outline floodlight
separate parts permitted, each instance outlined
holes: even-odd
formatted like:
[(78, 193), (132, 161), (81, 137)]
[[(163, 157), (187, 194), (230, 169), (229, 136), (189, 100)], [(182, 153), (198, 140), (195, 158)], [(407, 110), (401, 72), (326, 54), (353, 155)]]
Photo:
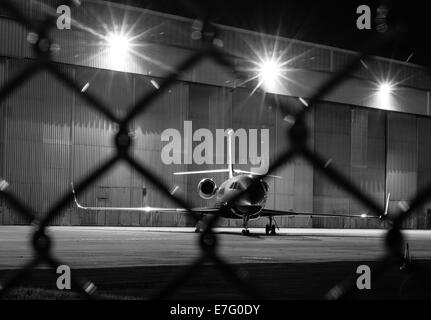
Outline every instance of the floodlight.
[(394, 86), (392, 83), (388, 82), (381, 82), (378, 84), (377, 91), (377, 98), (378, 98), (377, 102), (379, 106), (386, 109), (390, 108), (393, 101), (393, 97), (392, 97), (394, 90)]
[(379, 94), (384, 95), (390, 95), (393, 91), (393, 85), (391, 83), (385, 82), (379, 84)]
[(280, 80), (281, 75), (282, 71), (282, 67), (279, 62), (273, 59), (269, 59), (262, 61), (259, 65), (258, 71), (259, 73), (259, 82), (265, 87), (263, 88), (269, 89), (274, 88), (276, 85)]
[(130, 41), (126, 35), (115, 33), (110, 33), (106, 38), (107, 43), (108, 47), (108, 52), (111, 59), (121, 64), (121, 63), (125, 62), (121, 60), (127, 59), (126, 58), (130, 48)]

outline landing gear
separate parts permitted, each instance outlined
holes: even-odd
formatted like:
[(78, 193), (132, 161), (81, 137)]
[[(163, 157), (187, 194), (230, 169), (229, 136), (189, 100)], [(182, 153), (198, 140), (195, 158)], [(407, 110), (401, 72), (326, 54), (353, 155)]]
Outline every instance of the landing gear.
[(269, 218), (269, 224), (266, 225), (265, 230), (266, 235), (270, 235), (268, 234), (275, 235), (276, 233), (276, 226), (275, 221), (271, 215)]
[(250, 232), (248, 228), (248, 223), (249, 219), (248, 215), (244, 215), (243, 218), (243, 226), (244, 230), (243, 228), (242, 233), (244, 235), (250, 235)]
[(203, 215), (201, 214), (196, 223), (195, 228), (195, 233), (200, 233), (204, 230), (200, 227), (202, 225), (201, 220), (203, 220)]

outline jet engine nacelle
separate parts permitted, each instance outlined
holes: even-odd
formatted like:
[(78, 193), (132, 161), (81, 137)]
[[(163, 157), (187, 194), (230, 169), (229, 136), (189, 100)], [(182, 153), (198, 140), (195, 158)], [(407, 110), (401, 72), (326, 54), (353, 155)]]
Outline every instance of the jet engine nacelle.
[(215, 182), (211, 179), (209, 178), (205, 178), (200, 181), (198, 185), (198, 190), (200, 197), (202, 197), (204, 199), (210, 199), (215, 195), (217, 190), (217, 186)]

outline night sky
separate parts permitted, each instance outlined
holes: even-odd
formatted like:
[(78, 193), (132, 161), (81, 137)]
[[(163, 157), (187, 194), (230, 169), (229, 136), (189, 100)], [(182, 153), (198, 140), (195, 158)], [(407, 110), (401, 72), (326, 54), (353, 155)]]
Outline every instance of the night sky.
[[(402, 25), (408, 33), (399, 38), (384, 49), (372, 53), (374, 54), (405, 61), (411, 55), (410, 62), (430, 66), (431, 48), (431, 28), (430, 19), (431, 9), (427, 8), (426, 1), (374, 1), (352, 0), (286, 0), (282, 1), (272, 0), (219, 0), (215, 1), (191, 0), (131, 0), (127, 1), (117, 0), (109, 0), (113, 2), (125, 3), (150, 9), (188, 17), (195, 18), (197, 14), (184, 3), (203, 3), (210, 7), (213, 21), (219, 23), (297, 39), (312, 42), (358, 51), (365, 46), (371, 37), (382, 39), (388, 33), (381, 33), (377, 31), (375, 21), (377, 9), (381, 4), (386, 4), (389, 10), (387, 21), (390, 30)], [(362, 4), (366, 4), (370, 6), (372, 14), (372, 30), (358, 30), (356, 26), (356, 20), (358, 16), (355, 9)]]

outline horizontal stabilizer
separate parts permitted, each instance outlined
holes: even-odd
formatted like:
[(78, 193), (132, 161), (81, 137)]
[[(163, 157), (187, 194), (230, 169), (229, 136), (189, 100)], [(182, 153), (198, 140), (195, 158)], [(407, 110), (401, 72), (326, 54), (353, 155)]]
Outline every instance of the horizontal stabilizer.
[(201, 174), (214, 173), (218, 173), (229, 172), (229, 169), (217, 169), (213, 170), (208, 170), (196, 171), (178, 172), (172, 173), (175, 175), (186, 175)]
[(240, 174), (248, 174), (256, 176), (265, 176), (275, 178), (282, 179), (282, 177), (281, 176), (271, 175), (267, 175), (254, 172), (247, 171), (236, 169), (234, 169), (234, 172)]

